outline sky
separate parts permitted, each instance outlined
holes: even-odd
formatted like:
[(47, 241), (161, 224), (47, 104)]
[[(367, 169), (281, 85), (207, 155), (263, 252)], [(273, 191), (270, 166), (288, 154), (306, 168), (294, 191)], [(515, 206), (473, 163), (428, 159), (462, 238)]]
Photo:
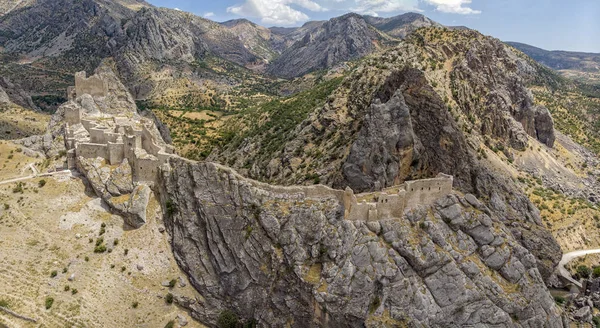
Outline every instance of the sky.
[(216, 21), (223, 21), (239, 18), (245, 18), (264, 26), (299, 26), (309, 20), (324, 20), (351, 12), (376, 16), (388, 17), (408, 12), (419, 12), (442, 24), (452, 26), (459, 25), (469, 27), (502, 40), (521, 42), (549, 50), (564, 50), (600, 53), (600, 0), (146, 0), (156, 6), (180, 9)]

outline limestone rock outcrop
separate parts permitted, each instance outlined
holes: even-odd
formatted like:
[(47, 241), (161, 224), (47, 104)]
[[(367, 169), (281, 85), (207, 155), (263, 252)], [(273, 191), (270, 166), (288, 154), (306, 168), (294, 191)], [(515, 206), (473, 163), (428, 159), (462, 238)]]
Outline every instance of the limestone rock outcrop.
[(364, 56), (376, 50), (379, 43), (389, 41), (390, 37), (378, 31), (366, 22), (364, 18), (356, 14), (351, 13), (340, 17), (334, 18), (304, 35), (302, 39), (295, 43), (272, 62), (268, 69), (268, 73), (278, 76), (289, 78), (300, 76), (314, 70), (329, 68), (338, 63)]
[(232, 170), (212, 163), (197, 163), (174, 157), (170, 161), (170, 167), (163, 167), (158, 185), (160, 197), (165, 205), (165, 225), (172, 239), (173, 249), (181, 267), (188, 273), (191, 283), (203, 296), (202, 300), (180, 303), (191, 308), (193, 316), (212, 325), (222, 310), (229, 309), (245, 319), (255, 318), (264, 327), (290, 326), (295, 327), (360, 327), (367, 322), (434, 327), (459, 326), (532, 327), (563, 327), (559, 311), (550, 295), (536, 266), (536, 257), (520, 244), (496, 215), (473, 196), (450, 195), (433, 204), (409, 211), (403, 219), (372, 222), (343, 220), (343, 205), (334, 197), (309, 197), (299, 188), (274, 187), (243, 178)]
[(101, 197), (111, 208), (124, 218), (126, 223), (131, 227), (138, 228), (146, 223), (146, 210), (151, 194), (151, 189), (146, 185), (142, 184), (134, 186), (132, 182), (132, 173), (131, 168), (126, 159), (121, 164), (114, 168), (109, 165), (102, 158), (90, 159), (81, 157), (77, 159), (78, 166), (78, 170), (85, 175), (95, 193)]

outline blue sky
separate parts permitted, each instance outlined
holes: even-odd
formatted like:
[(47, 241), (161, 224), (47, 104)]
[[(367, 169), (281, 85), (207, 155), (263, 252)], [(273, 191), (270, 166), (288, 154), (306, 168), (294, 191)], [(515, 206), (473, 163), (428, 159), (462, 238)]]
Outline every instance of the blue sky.
[(355, 12), (386, 17), (410, 11), (420, 12), (432, 19), (446, 25), (462, 25), (476, 29), (485, 34), (493, 36), (505, 41), (518, 41), (550, 50), (564, 50), (594, 52), (600, 53), (600, 0), (416, 0), (209, 0), (147, 0), (154, 5), (181, 9), (217, 21), (223, 21), (236, 18), (246, 18), (265, 26), (298, 26), (309, 20), (323, 20), (349, 12)]

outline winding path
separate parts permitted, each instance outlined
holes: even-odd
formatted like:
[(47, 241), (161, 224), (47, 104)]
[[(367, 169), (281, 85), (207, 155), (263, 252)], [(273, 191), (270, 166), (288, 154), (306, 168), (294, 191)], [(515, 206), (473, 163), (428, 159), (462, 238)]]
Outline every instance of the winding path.
[(25, 166), (22, 171), (23, 175), (27, 168), (31, 169), (31, 170), (33, 174), (31, 175), (13, 178), (1, 181), (0, 180), (0, 185), (2, 185), (21, 181), (26, 180), (33, 179), (39, 177), (46, 177), (64, 174), (71, 174), (71, 171), (69, 170), (58, 171), (50, 173), (44, 173), (40, 174), (36, 167), (32, 164), (28, 164), (30, 165)]
[(577, 257), (581, 257), (586, 255), (600, 253), (600, 249), (591, 249), (589, 250), (582, 250), (570, 252), (563, 255), (561, 260), (558, 266), (558, 271), (559, 275), (581, 288), (582, 284), (574, 279), (572, 277), (568, 270), (564, 266)]

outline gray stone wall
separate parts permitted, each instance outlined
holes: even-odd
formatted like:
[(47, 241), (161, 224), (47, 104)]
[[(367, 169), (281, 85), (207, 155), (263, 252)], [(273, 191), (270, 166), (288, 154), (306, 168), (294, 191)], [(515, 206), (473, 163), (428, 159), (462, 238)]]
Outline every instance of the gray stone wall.
[(108, 94), (108, 89), (106, 83), (100, 77), (95, 75), (87, 78), (85, 72), (79, 72), (75, 74), (75, 88), (76, 96), (78, 97), (84, 94), (88, 94), (94, 97), (106, 97)]

